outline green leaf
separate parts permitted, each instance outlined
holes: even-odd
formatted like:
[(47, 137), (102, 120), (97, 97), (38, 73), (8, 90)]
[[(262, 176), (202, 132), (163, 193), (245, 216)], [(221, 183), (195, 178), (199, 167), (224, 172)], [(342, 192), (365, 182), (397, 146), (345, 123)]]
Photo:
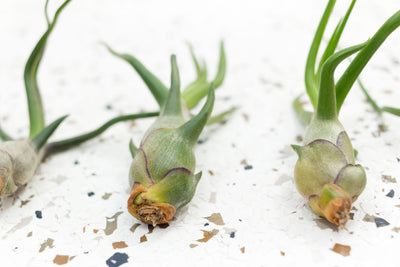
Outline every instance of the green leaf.
[(180, 82), (179, 71), (177, 66), (176, 57), (177, 56), (173, 55), (171, 57), (171, 88), (168, 95), (166, 100), (160, 112), (160, 116), (182, 116), (182, 108), (180, 93)]
[(226, 117), (227, 116), (237, 110), (237, 107), (234, 107), (230, 109), (220, 113), (214, 116), (210, 117), (208, 121), (207, 120), (207, 125), (209, 125), (222, 122)]
[[(355, 4), (356, 0), (353, 0), (350, 5), (343, 19), (340, 20), (335, 29), (322, 56), (320, 60), (316, 78), (319, 80), (320, 74), (321, 69), (323, 64), (328, 58), (330, 56), (334, 53), (337, 47), (340, 38), (347, 22), (353, 8)], [(318, 80), (317, 85), (319, 82)]]
[(292, 104), (296, 114), (300, 122), (305, 126), (309, 125), (311, 121), (313, 114), (313, 113), (304, 109), (302, 104), (300, 101), (301, 95), (297, 97), (296, 97), (293, 102)]
[(389, 18), (380, 28), (369, 41), (365, 48), (363, 48), (353, 60), (347, 68), (336, 84), (337, 110), (339, 111), (346, 97), (352, 86), (366, 65), (380, 46), (386, 39), (400, 24), (400, 11), (397, 11), (394, 15)]
[(382, 111), (384, 111), (393, 115), (400, 116), (400, 109), (398, 108), (391, 107), (385, 106), (382, 109)]
[(192, 118), (187, 122), (178, 128), (178, 130), (182, 135), (188, 139), (190, 143), (194, 145), (199, 137), (203, 129), (209, 118), (212, 111), (215, 99), (215, 91), (212, 85), (209, 90), (209, 94), (208, 95), (207, 100), (203, 107), (197, 115)]
[[(208, 93), (211, 83), (203, 79), (197, 82), (193, 83), (184, 90), (182, 94), (182, 97), (185, 102), (187, 107), (189, 110), (195, 107)], [(218, 69), (216, 76), (212, 83), (213, 83), (214, 89), (217, 89), (222, 83), (224, 79), (226, 71), (226, 58), (223, 41), (221, 42), (220, 49), (220, 56), (219, 60)]]
[(40, 132), (31, 140), (37, 150), (40, 150), (45, 144), (49, 138), (54, 132), (65, 118), (69, 116), (67, 115), (64, 116), (56, 120), (45, 128)]
[(149, 113), (145, 113), (133, 114), (121, 116), (116, 117), (108, 121), (102, 125), (98, 128), (89, 132), (70, 138), (50, 143), (46, 145), (46, 153), (47, 155), (67, 149), (80, 144), (96, 137), (105, 131), (110, 127), (119, 122), (137, 119), (157, 116), (160, 113), (156, 112)]
[(367, 90), (363, 84), (360, 79), (358, 79), (358, 83), (364, 94), (366, 96), (367, 102), (369, 102), (375, 111), (379, 114), (383, 113), (382, 112), (382, 110), (377, 104), (374, 100), (369, 94)]
[(318, 101), (317, 106), (316, 115), (317, 119), (332, 120), (337, 118), (335, 87), (334, 73), (336, 68), (342, 61), (360, 50), (368, 45), (368, 40), (367, 42), (344, 49), (337, 52), (328, 58), (322, 67), (320, 80)]
[(149, 89), (160, 107), (161, 107), (167, 98), (168, 94), (168, 88), (153, 74), (136, 58), (134, 56), (127, 54), (120, 54), (115, 51), (109, 46), (105, 42), (103, 44), (113, 55), (122, 59), (132, 66), (145, 83)]
[(309, 97), (314, 108), (317, 106), (318, 90), (317, 92), (318, 85), (317, 80), (318, 78), (315, 73), (316, 61), (321, 41), (327, 24), (332, 11), (335, 4), (335, 0), (329, 0), (323, 15), (321, 19), (313, 40), (311, 45), (307, 59), (305, 70), (305, 80), (306, 90)]
[(134, 144), (132, 139), (130, 139), (129, 145), (129, 149), (132, 156), (132, 158), (134, 158), (138, 149)]
[(47, 13), (47, 8), (48, 2), (46, 2), (45, 9), (45, 13), (48, 24), (48, 28), (36, 45), (27, 61), (25, 68), (24, 75), (24, 79), (27, 97), (29, 115), (30, 123), (30, 137), (32, 138), (41, 131), (45, 127), (45, 123), (43, 107), (38, 84), (37, 83), (37, 72), (46, 46), (47, 40), (55, 26), (58, 18), (63, 9), (64, 9), (71, 0), (67, 0), (59, 7), (55, 14), (52, 22), (50, 22)]

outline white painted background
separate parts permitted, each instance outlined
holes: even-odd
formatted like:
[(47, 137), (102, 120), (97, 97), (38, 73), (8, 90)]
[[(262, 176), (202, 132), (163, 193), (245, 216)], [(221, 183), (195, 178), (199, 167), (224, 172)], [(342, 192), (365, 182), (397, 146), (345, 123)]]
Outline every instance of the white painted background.
[[(400, 234), (392, 230), (400, 225), (400, 189), (398, 183), (383, 183), (381, 175), (390, 175), (400, 181), (400, 118), (388, 115), (379, 118), (365, 102), (359, 88), (355, 86), (343, 108), (341, 119), (359, 153), (358, 162), (367, 168), (368, 186), (355, 204), (354, 218), (342, 232), (335, 231), (315, 215), (297, 192), (293, 183), (293, 168), (297, 157), (290, 147), (305, 130), (297, 121), (291, 108), (292, 99), (304, 90), (303, 71), (310, 42), (326, 2), (317, 0), (261, 1), (145, 1), (75, 0), (65, 9), (49, 42), (39, 74), (39, 79), (48, 122), (67, 113), (71, 115), (56, 133), (53, 140), (89, 130), (112, 116), (156, 109), (156, 104), (140, 79), (127, 64), (109, 54), (98, 42), (105, 41), (118, 51), (132, 53), (140, 59), (165, 82), (169, 84), (169, 54), (177, 54), (183, 84), (188, 84), (195, 76), (185, 41), (191, 41), (198, 55), (205, 58), (212, 76), (217, 66), (219, 40), (225, 39), (228, 65), (225, 83), (217, 92), (215, 110), (221, 111), (236, 105), (241, 108), (224, 124), (207, 128), (201, 138), (207, 141), (196, 147), (197, 170), (203, 170), (203, 175), (193, 200), (166, 229), (156, 228), (150, 235), (147, 226), (141, 225), (133, 232), (129, 229), (138, 222), (125, 210), (129, 189), (127, 176), (130, 160), (128, 141), (132, 137), (137, 144), (153, 119), (138, 121), (134, 127), (127, 123), (120, 124), (98, 138), (70, 151), (53, 156), (43, 164), (26, 188), (15, 197), (1, 200), (0, 215), (0, 244), (1, 266), (52, 266), (56, 254), (71, 256), (67, 266), (106, 266), (105, 261), (117, 252), (129, 254), (128, 266), (396, 266), (399, 261)], [(0, 122), (14, 136), (27, 136), (28, 124), (22, 75), (25, 62), (34, 45), (45, 29), (43, 10), (44, 1), (4, 0), (0, 2)], [(400, 29), (381, 48), (362, 74), (363, 81), (381, 105), (400, 106)], [(393, 0), (377, 1), (365, 0), (356, 4), (341, 43), (342, 47), (362, 42), (372, 35), (387, 18), (400, 8), (400, 2)], [(339, 18), (345, 11), (349, 1), (338, 0), (328, 29), (332, 30)], [(107, 218), (121, 211), (116, 230), (108, 236), (105, 231)], [(330, 251), (335, 243), (351, 246), (350, 256), (346, 257)], [(377, 228), (375, 223), (363, 220), (367, 214), (383, 218), (389, 222), (389, 226)], [(205, 224), (212, 213), (220, 213), (226, 225)], [(212, 231), (214, 228), (220, 231), (206, 243), (195, 241), (203, 237), (203, 230)], [(112, 242), (124, 241), (129, 247), (113, 250)], [(384, 123), (389, 129), (377, 137), (378, 125)], [(54, 244), (39, 252), (41, 247), (50, 237)], [(62, 1), (51, 1), (50, 8), (52, 12)], [(244, 170), (243, 159), (253, 166), (253, 170)], [(384, 196), (392, 189), (396, 192), (393, 199)], [(42, 210), (42, 220), (35, 217), (36, 210)], [(107, 192), (112, 194), (106, 201), (102, 198)], [(144, 234), (148, 242), (139, 243)], [(199, 245), (191, 249), (190, 244)]]

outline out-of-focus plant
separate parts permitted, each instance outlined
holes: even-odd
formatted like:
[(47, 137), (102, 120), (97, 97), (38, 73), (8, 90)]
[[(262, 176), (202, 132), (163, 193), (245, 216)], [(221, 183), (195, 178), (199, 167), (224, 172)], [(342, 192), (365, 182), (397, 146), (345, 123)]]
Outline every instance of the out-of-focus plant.
[(47, 41), (56, 24), (59, 15), (71, 0), (66, 0), (57, 10), (51, 22), (47, 12), (48, 1), (46, 1), (45, 8), (45, 13), (48, 27), (34, 48), (25, 66), (24, 77), (25, 86), (27, 97), (30, 126), (29, 138), (16, 140), (8, 134), (0, 127), (0, 139), (4, 141), (0, 145), (0, 197), (10, 196), (31, 179), (43, 158), (51, 154), (76, 145), (93, 138), (97, 136), (116, 123), (123, 121), (154, 116), (158, 115), (158, 112), (134, 114), (116, 117), (108, 121), (95, 130), (72, 138), (50, 143), (46, 143), (49, 138), (67, 116), (61, 117), (45, 127), (45, 115), (43, 109), (42, 101), (37, 80), (37, 72), (44, 53)]
[[(128, 209), (131, 214), (142, 222), (153, 225), (163, 224), (171, 221), (177, 210), (188, 204), (193, 197), (202, 172), (195, 173), (196, 162), (194, 152), (194, 147), (206, 123), (218, 122), (235, 109), (229, 110), (210, 118), (214, 102), (214, 89), (221, 85), (224, 79), (226, 66), (224, 48), (221, 42), (218, 71), (215, 78), (212, 82), (207, 81), (207, 73), (205, 63), (201, 67), (191, 48), (192, 57), (197, 71), (197, 79), (185, 88), (181, 95), (179, 74), (175, 56), (171, 55), (171, 85), (169, 89), (140, 62), (133, 56), (126, 54), (120, 54), (108, 47), (111, 53), (129, 63), (137, 72), (147, 85), (160, 107), (160, 115), (146, 132), (138, 149), (131, 140), (130, 149), (133, 159), (130, 169), (129, 176), (130, 185), (132, 189), (128, 202)], [(207, 100), (198, 114), (194, 116), (190, 114), (190, 110), (196, 106), (207, 95)]]
[[(329, 0), (316, 32), (308, 55), (305, 72), (305, 83), (308, 96), (314, 108), (314, 113), (305, 111), (300, 101), (300, 97), (296, 98), (293, 104), (295, 110), (301, 122), (308, 126), (304, 139), (304, 146), (292, 146), (299, 156), (294, 173), (296, 186), (301, 195), (307, 199), (314, 212), (342, 228), (349, 219), (349, 213), (352, 204), (362, 192), (366, 184), (366, 175), (363, 167), (355, 163), (355, 153), (349, 138), (338, 118), (338, 114), (347, 95), (363, 69), (382, 43), (400, 24), (400, 12), (396, 13), (386, 21), (376, 33), (369, 40), (364, 43), (340, 50), (335, 52), (341, 35), (356, 1), (352, 1), (344, 17), (340, 20), (331, 36), (318, 64), (317, 59), (318, 52), (325, 29), (336, 0)], [(336, 68), (342, 61), (357, 52), (357, 54), (341, 76), (335, 81), (334, 73)]]

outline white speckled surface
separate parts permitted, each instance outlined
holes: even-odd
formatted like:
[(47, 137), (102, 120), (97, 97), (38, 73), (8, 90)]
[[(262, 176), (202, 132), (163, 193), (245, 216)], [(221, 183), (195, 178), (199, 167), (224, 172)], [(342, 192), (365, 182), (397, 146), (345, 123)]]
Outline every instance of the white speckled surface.
[[(67, 266), (107, 266), (106, 261), (117, 252), (129, 255), (127, 266), (394, 266), (399, 262), (400, 234), (393, 230), (400, 226), (400, 184), (382, 182), (381, 175), (390, 175), (400, 181), (400, 118), (389, 115), (378, 118), (364, 101), (360, 89), (355, 87), (344, 106), (341, 119), (359, 153), (358, 162), (367, 168), (368, 182), (366, 189), (355, 204), (354, 217), (343, 231), (335, 231), (313, 213), (295, 189), (292, 172), (297, 157), (290, 147), (305, 130), (297, 121), (291, 108), (292, 98), (304, 90), (303, 71), (308, 48), (326, 1), (313, 0), (265, 1), (145, 1), (75, 0), (65, 9), (49, 42), (39, 74), (39, 79), (48, 122), (66, 113), (71, 115), (56, 133), (53, 140), (89, 130), (114, 115), (156, 109), (156, 104), (140, 79), (128, 65), (110, 55), (98, 41), (106, 41), (118, 51), (131, 53), (137, 56), (168, 85), (169, 81), (169, 54), (177, 53), (183, 85), (194, 79), (194, 71), (185, 42), (190, 40), (198, 55), (206, 58), (211, 75), (215, 72), (220, 38), (225, 40), (228, 63), (226, 81), (217, 93), (216, 110), (221, 111), (236, 105), (241, 107), (224, 125), (208, 127), (200, 138), (206, 142), (196, 147), (197, 169), (204, 173), (193, 200), (166, 229), (156, 228), (150, 234), (147, 226), (139, 225), (134, 232), (129, 229), (138, 223), (126, 210), (129, 188), (127, 176), (130, 160), (128, 142), (131, 137), (137, 142), (153, 119), (138, 121), (134, 127), (127, 123), (120, 124), (96, 139), (64, 153), (55, 155), (43, 163), (27, 187), (14, 197), (0, 200), (0, 266), (53, 266), (56, 255), (69, 255)], [(25, 62), (33, 46), (45, 29), (43, 10), (44, 1), (13, 0), (0, 2), (0, 122), (13, 136), (27, 135), (28, 124), (22, 75)], [(400, 106), (400, 51), (400, 30), (396, 31), (381, 48), (362, 74), (363, 81), (381, 105)], [(357, 3), (341, 42), (342, 47), (365, 41), (391, 15), (400, 8), (400, 2), (393, 0), (378, 1), (364, 0)], [(350, 256), (344, 257), (331, 251), (335, 243), (351, 246)], [(378, 229), (374, 223), (363, 220), (367, 214), (385, 219), (391, 224)], [(338, 0), (332, 19), (336, 21), (344, 12), (349, 1)], [(225, 224), (217, 225), (204, 218), (219, 212)], [(219, 230), (208, 242), (196, 241), (204, 237), (202, 230), (208, 231)], [(114, 249), (112, 243), (125, 241), (127, 248)], [(241, 163), (244, 158), (254, 168), (246, 171)], [(378, 125), (384, 123), (389, 129), (378, 135)], [(50, 9), (54, 11), (61, 1), (51, 1)], [(393, 199), (385, 196), (392, 188), (395, 192)], [(42, 219), (37, 218), (35, 211), (42, 211)], [(144, 234), (148, 242), (139, 242)], [(111, 232), (113, 221), (117, 227)]]

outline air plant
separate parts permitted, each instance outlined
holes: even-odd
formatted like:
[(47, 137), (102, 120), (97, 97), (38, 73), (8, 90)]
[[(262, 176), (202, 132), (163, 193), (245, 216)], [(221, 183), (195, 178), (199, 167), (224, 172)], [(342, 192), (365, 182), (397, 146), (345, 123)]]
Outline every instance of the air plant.
[[(211, 82), (207, 82), (207, 74), (205, 65), (201, 68), (191, 48), (192, 55), (198, 75), (196, 81), (187, 86), (181, 95), (179, 74), (175, 56), (171, 55), (171, 86), (169, 90), (160, 80), (149, 71), (135, 57), (125, 54), (119, 54), (108, 47), (111, 53), (123, 59), (133, 66), (144, 81), (160, 106), (160, 115), (146, 132), (138, 148), (130, 141), (130, 149), (133, 159), (129, 173), (129, 179), (132, 190), (127, 204), (129, 213), (141, 221), (154, 226), (170, 222), (178, 210), (190, 202), (194, 195), (196, 188), (201, 176), (201, 172), (195, 174), (195, 163), (194, 147), (205, 125), (210, 122), (214, 123), (222, 120), (227, 114), (231, 113), (234, 109), (229, 110), (214, 117), (210, 118), (214, 102), (214, 89), (222, 83), (224, 78), (226, 65), (223, 44), (221, 44), (218, 72), (215, 79)], [(198, 114), (193, 116), (188, 112), (207, 95), (207, 100)]]
[[(338, 23), (316, 68), (316, 60), (321, 41), (332, 10), (336, 0), (330, 0), (321, 19), (315, 35), (308, 55), (305, 72), (305, 78), (306, 90), (314, 109), (313, 113), (304, 110), (299, 97), (294, 100), (294, 108), (301, 122), (308, 125), (304, 139), (304, 146), (292, 145), (293, 149), (297, 152), (299, 158), (296, 164), (294, 174), (296, 186), (301, 195), (308, 200), (310, 206), (315, 213), (342, 228), (349, 219), (349, 213), (352, 204), (362, 192), (366, 185), (366, 175), (363, 167), (355, 163), (355, 151), (352, 146), (350, 139), (338, 119), (338, 114), (347, 95), (363, 69), (382, 43), (400, 24), (400, 11), (391, 16), (370, 39), (364, 43), (343, 49), (335, 52), (341, 35), (355, 3), (355, 0), (352, 1), (345, 15)], [(335, 81), (334, 73), (337, 66), (345, 59), (358, 52), (357, 54), (338, 80)]]
[(0, 197), (6, 197), (12, 195), (32, 178), (38, 166), (45, 157), (51, 154), (79, 144), (97, 136), (116, 123), (122, 121), (155, 116), (159, 114), (156, 112), (126, 115), (113, 118), (93, 131), (71, 138), (56, 142), (46, 143), (49, 138), (67, 116), (61, 117), (45, 127), (45, 123), (44, 112), (37, 79), (37, 72), (44, 53), (47, 41), (56, 24), (59, 15), (71, 0), (67, 0), (58, 8), (51, 22), (47, 12), (48, 1), (46, 1), (45, 8), (45, 12), (47, 23), (47, 29), (38, 42), (30, 55), (25, 67), (24, 76), (25, 87), (27, 96), (28, 107), (30, 126), (29, 138), (15, 140), (0, 127), (0, 137), (4, 142), (0, 143)]

